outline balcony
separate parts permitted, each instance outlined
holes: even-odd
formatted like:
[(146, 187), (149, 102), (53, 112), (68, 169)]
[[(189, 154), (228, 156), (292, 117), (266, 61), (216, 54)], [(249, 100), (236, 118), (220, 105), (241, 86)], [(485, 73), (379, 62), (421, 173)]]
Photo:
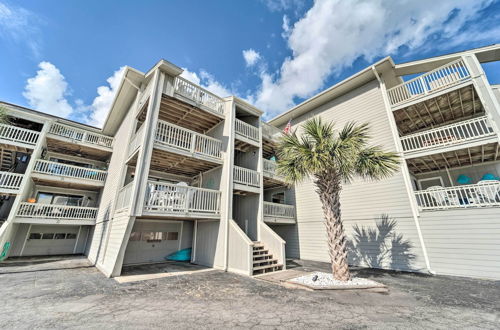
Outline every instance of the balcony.
[(402, 146), (405, 153), (415, 155), (421, 152), (429, 152), (436, 149), (449, 148), (461, 148), (465, 144), (484, 143), (495, 142), (496, 138), (496, 134), (494, 131), (490, 122), (486, 116), (482, 116), (477, 118), (463, 121), (413, 134), (401, 137)]
[(17, 147), (33, 149), (37, 143), (40, 133), (40, 132), (22, 128), (7, 124), (0, 124), (0, 144), (13, 145)]
[(197, 158), (217, 163), (222, 163), (222, 143), (220, 140), (192, 131), (176, 125), (160, 120), (157, 125), (157, 128), (155, 134), (155, 142), (157, 146), (166, 150), (167, 151), (177, 153), (185, 156)]
[(251, 125), (239, 119), (235, 119), (235, 128), (236, 138), (242, 141), (251, 145), (259, 147), (260, 145), (259, 128)]
[(500, 181), (492, 180), (486, 180), (473, 184), (451, 187), (430, 187), (425, 190), (415, 192), (415, 194), (419, 208), (423, 211), (432, 210), (441, 210), (456, 209), (473, 208), (496, 207), (500, 207)]
[(181, 96), (181, 99), (186, 99), (191, 102), (198, 107), (213, 113), (219, 116), (224, 116), (224, 100), (209, 91), (204, 89), (181, 77), (176, 77), (174, 84), (174, 92), (177, 96)]
[(66, 125), (58, 123), (53, 123), (50, 128), (48, 133), (57, 139), (61, 140), (68, 142), (80, 144), (108, 151), (112, 151), (113, 142), (113, 138), (108, 136), (80, 129)]
[(87, 188), (87, 186), (92, 186), (103, 187), (106, 179), (107, 171), (77, 166), (39, 159), (35, 163), (33, 170), (33, 179), (38, 182), (48, 182), (55, 183), (68, 188)]
[(295, 209), (294, 205), (289, 205), (277, 203), (268, 202), (264, 201), (263, 203), (264, 209), (264, 221), (269, 223), (284, 224), (293, 224), (296, 222)]
[(442, 66), (413, 79), (407, 81), (401, 84), (387, 90), (390, 103), (394, 109), (430, 95), (435, 95), (444, 90), (470, 81), (471, 77), (470, 73), (463, 60), (459, 59)]
[(265, 159), (263, 159), (263, 168), (264, 184), (264, 188), (271, 188), (279, 186), (283, 186), (286, 182), (285, 178), (278, 174), (277, 171), (277, 165), (276, 161)]
[(0, 193), (5, 194), (14, 194), (18, 193), (20, 186), (21, 186), (24, 175), (24, 174), (8, 172), (1, 171), (0, 174)]
[(15, 222), (22, 223), (51, 224), (82, 225), (94, 225), (97, 217), (98, 208), (92, 207), (69, 206), (65, 205), (58, 205), (22, 202), (16, 214), (17, 216)]
[(257, 193), (261, 192), (260, 191), (261, 182), (260, 177), (260, 172), (256, 171), (242, 167), (234, 166), (233, 177), (234, 186), (235, 190), (242, 191), (247, 191)]
[(163, 216), (181, 218), (201, 218), (216, 219), (220, 218), (220, 212), (221, 192), (217, 190), (184, 186), (177, 184), (172, 184), (160, 182), (150, 181), (148, 185), (143, 215), (156, 216)]

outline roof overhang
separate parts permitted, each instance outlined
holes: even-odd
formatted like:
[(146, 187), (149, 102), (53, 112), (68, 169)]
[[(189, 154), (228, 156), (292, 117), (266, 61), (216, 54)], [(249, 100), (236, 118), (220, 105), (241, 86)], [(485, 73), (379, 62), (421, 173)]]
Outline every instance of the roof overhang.
[(374, 69), (381, 74), (388, 72), (394, 67), (394, 62), (389, 56), (383, 59), (351, 76), (329, 88), (321, 92), (289, 110), (275, 117), (268, 122), (270, 124), (278, 127), (287, 123), (290, 119), (295, 118), (349, 92), (377, 78), (373, 70)]
[(128, 109), (128, 105), (133, 101), (137, 93), (137, 89), (146, 80), (143, 73), (133, 68), (126, 66), (123, 77), (108, 114), (103, 127), (103, 133), (109, 135), (114, 136), (122, 121), (125, 116)]
[(500, 44), (496, 44), (488, 46), (469, 50), (468, 50), (425, 59), (395, 65), (395, 71), (396, 75), (401, 76), (427, 72), (439, 67), (464, 55), (471, 54), (475, 55), (480, 63), (485, 63), (500, 60)]

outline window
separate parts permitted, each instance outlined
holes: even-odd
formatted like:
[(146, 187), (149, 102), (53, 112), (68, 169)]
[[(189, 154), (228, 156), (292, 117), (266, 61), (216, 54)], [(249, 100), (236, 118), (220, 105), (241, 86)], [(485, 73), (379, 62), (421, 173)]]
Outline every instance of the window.
[(37, 200), (37, 203), (46, 204), (51, 204), (53, 196), (53, 194), (47, 193), (38, 193), (36, 200)]
[(66, 235), (66, 233), (56, 233), (54, 237), (54, 239), (65, 239)]
[(54, 237), (54, 233), (43, 233), (42, 235), (42, 239), (53, 239)]
[(37, 233), (30, 233), (29, 237), (30, 241), (32, 239), (41, 239), (42, 235), (43, 234)]
[(167, 234), (167, 238), (165, 239), (170, 240), (178, 240), (178, 232), (168, 232)]
[(66, 235), (66, 239), (76, 239), (77, 235), (78, 234), (72, 233), (67, 233)]
[(424, 190), (430, 187), (437, 186), (445, 187), (444, 186), (442, 177), (430, 177), (432, 178), (419, 179), (418, 182), (419, 186), (421, 190)]

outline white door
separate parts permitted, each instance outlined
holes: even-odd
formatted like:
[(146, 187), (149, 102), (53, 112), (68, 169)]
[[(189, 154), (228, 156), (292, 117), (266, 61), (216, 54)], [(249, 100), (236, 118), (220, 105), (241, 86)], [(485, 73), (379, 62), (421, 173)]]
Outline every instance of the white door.
[(73, 254), (80, 226), (66, 226), (56, 225), (52, 226), (36, 225), (32, 225), (22, 254), (24, 256), (60, 255)]
[(124, 258), (124, 264), (152, 263), (166, 261), (166, 257), (170, 254), (179, 250), (180, 246), (181, 234), (182, 226), (181, 222), (142, 221), (136, 221), (133, 228), (127, 247)]

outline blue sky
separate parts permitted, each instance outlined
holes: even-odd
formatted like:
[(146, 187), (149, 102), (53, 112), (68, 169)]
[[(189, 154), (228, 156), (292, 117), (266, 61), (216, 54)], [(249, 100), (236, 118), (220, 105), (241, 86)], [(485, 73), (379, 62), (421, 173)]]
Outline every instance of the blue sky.
[[(12, 1), (0, 0), (0, 100), (21, 105), (95, 125), (101, 125), (120, 79), (120, 68), (127, 65), (145, 72), (162, 57), (186, 69), (185, 76), (219, 94), (235, 94), (248, 100), (267, 112), (268, 119), (383, 57), (391, 55), (397, 63), (500, 42), (500, 1), (490, 0), (393, 1), (389, 0), (313, 0), (125, 1)], [(496, 64), (485, 65), (488, 78), (494, 83), (500, 83), (500, 66)]]

